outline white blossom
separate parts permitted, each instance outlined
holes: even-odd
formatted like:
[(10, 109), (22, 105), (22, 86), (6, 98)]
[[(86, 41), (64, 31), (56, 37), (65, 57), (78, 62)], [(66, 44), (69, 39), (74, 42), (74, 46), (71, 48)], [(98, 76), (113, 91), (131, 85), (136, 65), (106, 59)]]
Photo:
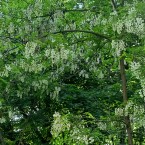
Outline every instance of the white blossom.
[(26, 58), (30, 58), (30, 56), (33, 56), (36, 48), (37, 47), (37, 43), (33, 42), (27, 42), (25, 47), (25, 51), (24, 55)]
[(118, 41), (112, 40), (112, 44), (111, 42), (112, 48), (112, 52), (114, 56), (120, 56), (122, 51), (125, 50), (125, 44), (123, 40), (116, 40)]
[(115, 108), (115, 115), (118, 116), (123, 116), (124, 112), (123, 108)]

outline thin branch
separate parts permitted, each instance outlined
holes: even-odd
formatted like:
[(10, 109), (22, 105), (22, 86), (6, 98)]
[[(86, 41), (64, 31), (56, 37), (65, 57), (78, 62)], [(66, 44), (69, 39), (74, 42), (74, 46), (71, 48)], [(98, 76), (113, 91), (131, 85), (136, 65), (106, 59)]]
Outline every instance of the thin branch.
[(80, 39), (74, 42), (70, 43), (70, 45), (79, 44), (77, 43), (82, 43), (88, 40), (89, 42), (89, 39), (87, 38), (83, 39)]
[[(65, 13), (70, 12), (85, 12), (89, 11), (94, 12), (90, 9), (69, 9), (71, 10), (67, 9), (57, 9), (54, 11), (52, 11), (46, 14), (37, 16), (33, 16), (30, 18), (35, 19), (39, 18), (52, 17), (57, 11), (61, 11)], [(27, 18), (25, 17), (17, 17), (13, 15), (12, 17), (14, 18), (24, 20), (22, 19), (27, 20)], [(11, 16), (7, 14), (6, 14), (2, 14), (6, 16)]]
[[(62, 11), (63, 13), (72, 12), (86, 12), (91, 10), (87, 9), (69, 9), (71, 10), (65, 9), (59, 9), (55, 11)], [(51, 17), (57, 12), (54, 11), (52, 12), (47, 13), (49, 14), (39, 15), (41, 16), (35, 16), (31, 18), (33, 19), (37, 18), (35, 19), (40, 18)]]
[(6, 39), (10, 39), (12, 43), (19, 43), (26, 44), (27, 42), (19, 38), (15, 38), (8, 36), (0, 36), (0, 38), (6, 41)]
[(64, 9), (63, 12), (81, 12), (90, 11), (90, 9), (73, 9), (67, 10), (69, 9)]
[(110, 37), (96, 32), (85, 30), (65, 30), (61, 31), (54, 32), (51, 34), (56, 34), (60, 33), (64, 34), (65, 33), (75, 33), (79, 32), (91, 34), (96, 36), (97, 37), (98, 37), (109, 40), (110, 42), (111, 40), (111, 38)]
[(18, 46), (14, 47), (10, 49), (5, 50), (3, 53), (3, 55), (7, 55), (9, 52), (18, 48)]

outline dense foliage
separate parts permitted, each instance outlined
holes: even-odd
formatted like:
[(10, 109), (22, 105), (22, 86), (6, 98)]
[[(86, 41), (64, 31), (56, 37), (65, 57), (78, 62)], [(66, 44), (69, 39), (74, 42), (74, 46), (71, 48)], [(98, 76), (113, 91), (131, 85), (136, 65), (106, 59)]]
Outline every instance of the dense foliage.
[(145, 73), (145, 61), (144, 57), (145, 53), (145, 0), (62, 0), (58, 1), (54, 0), (1, 0), (0, 5), (0, 68), (0, 144), (5, 145), (39, 145), (43, 144), (48, 145), (80, 145), (129, 144), (145, 144)]

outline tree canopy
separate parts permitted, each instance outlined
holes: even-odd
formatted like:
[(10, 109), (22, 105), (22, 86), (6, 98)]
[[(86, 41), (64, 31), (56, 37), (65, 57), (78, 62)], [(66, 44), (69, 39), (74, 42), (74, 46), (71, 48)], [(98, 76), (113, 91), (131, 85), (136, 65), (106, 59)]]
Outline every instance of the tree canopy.
[(62, 0), (58, 1), (54, 0), (2, 0), (0, 3), (0, 78), (0, 144), (5, 145), (88, 145), (103, 145), (107, 144), (122, 145), (145, 144), (145, 68), (145, 15), (144, 11), (145, 7), (145, 0)]

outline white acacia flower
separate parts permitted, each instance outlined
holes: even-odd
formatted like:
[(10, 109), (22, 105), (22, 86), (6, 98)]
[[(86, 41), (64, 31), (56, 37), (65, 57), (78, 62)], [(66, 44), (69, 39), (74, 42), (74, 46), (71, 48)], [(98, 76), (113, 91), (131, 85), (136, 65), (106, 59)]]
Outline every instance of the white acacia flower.
[(114, 56), (120, 56), (121, 53), (124, 49), (125, 51), (125, 44), (123, 40), (116, 40), (118, 41), (112, 40), (112, 44), (111, 42), (112, 48), (112, 52)]
[(98, 126), (101, 130), (106, 130), (107, 126), (106, 123), (100, 122), (99, 121)]
[(15, 28), (13, 23), (10, 23), (9, 28), (8, 26), (8, 31), (10, 34), (14, 32)]
[(115, 108), (115, 115), (118, 116), (123, 116), (124, 112), (125, 111), (121, 108)]
[(136, 76), (138, 79), (140, 76), (139, 69), (141, 66), (139, 62), (135, 62), (135, 61), (131, 63), (131, 70), (134, 76)]
[(129, 19), (126, 19), (124, 23), (126, 30), (128, 33), (133, 33), (134, 30), (133, 25), (133, 20)]
[(0, 119), (0, 123), (3, 123), (7, 120), (3, 117), (1, 118)]
[(34, 53), (37, 46), (37, 43), (33, 42), (27, 42), (25, 47), (25, 51), (24, 55), (27, 59), (28, 58), (31, 56), (33, 56)]
[(128, 12), (129, 15), (134, 14), (132, 13), (136, 12), (136, 8), (135, 7), (131, 7)]
[(136, 18), (135, 23), (134, 21), (135, 29), (134, 28), (135, 32), (133, 32), (139, 35), (145, 34), (144, 33), (145, 28), (144, 21), (142, 18)]
[(11, 71), (11, 66), (9, 65), (5, 65), (5, 69), (8, 71)]
[(55, 112), (53, 115), (54, 118), (60, 118), (61, 116), (59, 112)]

